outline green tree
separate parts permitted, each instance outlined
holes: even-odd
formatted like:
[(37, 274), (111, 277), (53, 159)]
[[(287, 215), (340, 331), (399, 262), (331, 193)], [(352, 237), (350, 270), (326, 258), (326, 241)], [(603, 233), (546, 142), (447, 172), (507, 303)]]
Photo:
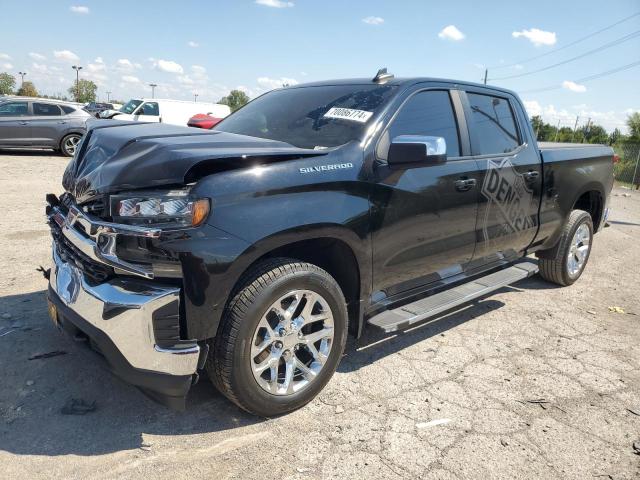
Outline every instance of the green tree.
[(18, 91), (17, 90), (17, 95), (21, 96), (32, 97), (37, 97), (39, 96), (34, 84), (30, 81), (24, 81)]
[(92, 81), (84, 79), (80, 79), (76, 87), (75, 82), (68, 90), (69, 94), (79, 103), (85, 103), (92, 102), (96, 100), (97, 85)]
[(218, 104), (228, 105), (233, 112), (248, 103), (250, 99), (249, 98), (246, 93), (240, 90), (232, 90), (228, 95), (222, 98), (218, 102)]
[(628, 116), (626, 122), (629, 129), (630, 139), (628, 140), (635, 142), (640, 142), (640, 112), (635, 112)]
[(8, 95), (13, 93), (13, 91), (16, 82), (15, 77), (5, 72), (0, 73), (0, 94)]
[(591, 124), (589, 128), (584, 133), (586, 143), (597, 144), (605, 144), (608, 142), (609, 136), (605, 128), (599, 125)]

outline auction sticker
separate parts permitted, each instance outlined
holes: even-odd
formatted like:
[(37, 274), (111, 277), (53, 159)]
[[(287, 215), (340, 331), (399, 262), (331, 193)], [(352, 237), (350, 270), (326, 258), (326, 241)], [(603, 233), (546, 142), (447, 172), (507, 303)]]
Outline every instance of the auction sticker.
[(366, 111), (346, 108), (334, 107), (327, 111), (324, 115), (324, 117), (331, 118), (349, 120), (355, 121), (361, 123), (366, 123), (373, 114), (373, 112)]

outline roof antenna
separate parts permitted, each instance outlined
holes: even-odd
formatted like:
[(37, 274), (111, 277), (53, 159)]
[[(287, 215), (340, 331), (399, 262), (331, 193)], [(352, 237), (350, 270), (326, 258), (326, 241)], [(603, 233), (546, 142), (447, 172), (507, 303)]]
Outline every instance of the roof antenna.
[(377, 74), (375, 76), (372, 80), (375, 83), (383, 83), (394, 78), (394, 75), (387, 72), (387, 68), (386, 67), (378, 70)]

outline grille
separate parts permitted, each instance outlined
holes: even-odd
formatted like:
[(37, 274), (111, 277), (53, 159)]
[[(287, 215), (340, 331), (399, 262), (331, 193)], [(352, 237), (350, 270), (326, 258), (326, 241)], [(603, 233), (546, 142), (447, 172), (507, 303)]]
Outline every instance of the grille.
[(114, 270), (110, 267), (96, 262), (81, 252), (66, 239), (57, 225), (53, 224), (51, 226), (54, 243), (58, 256), (64, 261), (74, 265), (86, 275), (88, 281), (93, 284), (98, 284), (103, 282), (114, 276)]

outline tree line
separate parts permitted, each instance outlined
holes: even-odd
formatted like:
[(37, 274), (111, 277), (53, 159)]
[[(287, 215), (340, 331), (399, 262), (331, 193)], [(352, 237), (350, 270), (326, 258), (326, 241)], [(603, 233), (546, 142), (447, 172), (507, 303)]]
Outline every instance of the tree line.
[[(37, 90), (33, 82), (29, 81), (24, 81), (16, 91), (16, 78), (12, 75), (3, 71), (0, 75), (0, 94), (6, 95), (10, 95), (14, 94), (20, 96), (31, 97), (54, 98), (62, 100), (68, 100), (69, 98), (65, 96), (54, 96), (40, 95)], [(69, 87), (67, 91), (72, 99), (80, 103), (86, 103), (96, 101), (97, 85), (92, 81), (81, 78), (78, 82)]]

